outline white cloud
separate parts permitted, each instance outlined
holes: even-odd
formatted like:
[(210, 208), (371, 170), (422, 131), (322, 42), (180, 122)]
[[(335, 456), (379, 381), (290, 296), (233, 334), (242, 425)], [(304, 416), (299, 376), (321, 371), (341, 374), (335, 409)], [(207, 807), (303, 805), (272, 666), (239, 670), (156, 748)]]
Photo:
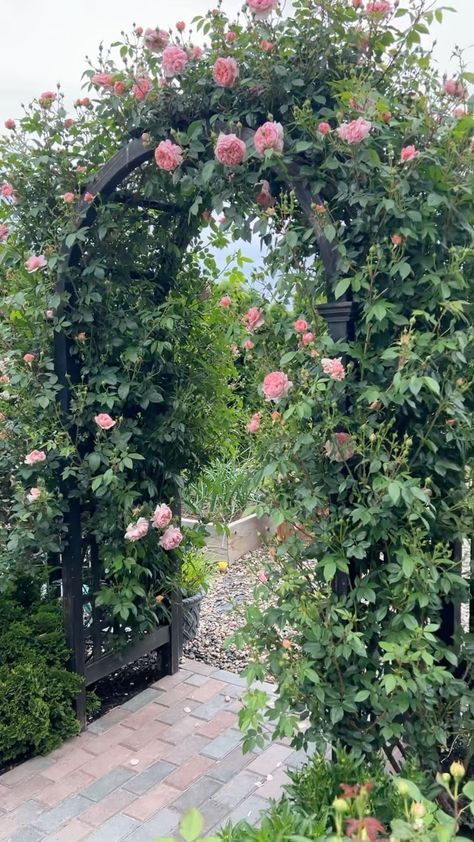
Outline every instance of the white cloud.
[[(173, 26), (180, 18), (189, 23), (195, 15), (206, 12), (213, 0), (174, 0), (169, 4), (159, 0), (143, 0), (139, 3), (133, 3), (128, 0), (2, 0), (2, 48), (0, 52), (0, 123), (8, 117), (20, 114), (19, 103), (29, 101), (41, 91), (52, 88), (60, 80), (70, 102), (80, 93), (81, 75), (85, 66), (84, 57), (87, 53), (94, 59), (101, 39), (106, 44), (120, 37), (121, 30), (130, 30), (134, 21), (142, 26)], [(452, 47), (456, 42), (463, 47), (469, 47), (474, 27), (474, 0), (451, 0), (450, 4), (458, 10), (458, 14), (446, 14), (444, 25), (436, 28), (437, 46), (435, 52), (442, 71), (448, 66)], [(229, 15), (237, 13), (242, 6), (240, 0), (224, 0), (224, 9)], [(466, 54), (470, 64), (474, 64), (474, 47)]]

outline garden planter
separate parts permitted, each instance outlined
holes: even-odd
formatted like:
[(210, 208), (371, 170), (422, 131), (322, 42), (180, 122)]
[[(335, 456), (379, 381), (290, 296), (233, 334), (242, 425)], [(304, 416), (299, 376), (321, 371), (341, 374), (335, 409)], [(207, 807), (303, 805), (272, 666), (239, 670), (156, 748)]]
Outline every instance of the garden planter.
[(182, 599), (183, 621), (183, 636), (185, 640), (190, 641), (194, 640), (197, 634), (200, 618), (201, 603), (204, 596), (204, 592), (201, 592), (195, 595)]
[[(213, 524), (207, 524), (206, 529), (208, 536), (206, 542), (207, 550), (211, 558), (221, 561), (233, 562), (245, 554), (253, 551), (262, 547), (275, 531), (271, 520), (265, 516), (260, 518), (255, 515), (250, 515), (228, 523), (226, 532), (218, 532)], [(199, 523), (195, 519), (183, 517), (182, 522), (183, 527), (194, 527)]]

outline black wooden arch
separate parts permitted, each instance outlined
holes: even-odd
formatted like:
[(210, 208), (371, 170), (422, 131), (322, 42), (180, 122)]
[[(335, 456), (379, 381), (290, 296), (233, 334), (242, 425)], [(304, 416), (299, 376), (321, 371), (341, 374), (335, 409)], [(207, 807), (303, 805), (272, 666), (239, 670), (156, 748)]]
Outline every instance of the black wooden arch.
[[(72, 653), (71, 668), (85, 678), (85, 687), (123, 666), (154, 650), (160, 649), (163, 672), (173, 673), (178, 670), (182, 647), (182, 608), (179, 594), (173, 599), (170, 623), (156, 629), (121, 652), (104, 655), (98, 613), (95, 606), (94, 594), (100, 587), (100, 562), (94, 541), (90, 544), (91, 590), (86, 596), (83, 591), (83, 540), (81, 522), (81, 503), (70, 480), (61, 480), (63, 496), (68, 502), (64, 523), (67, 534), (66, 544), (60, 557), (66, 638)], [(121, 184), (134, 170), (153, 158), (154, 150), (135, 136), (107, 162), (86, 190), (96, 198), (90, 205), (83, 198), (78, 205), (75, 229), (90, 227), (96, 219), (98, 204), (110, 199), (130, 205), (170, 212), (183, 212), (183, 207), (118, 191)], [(295, 166), (290, 168), (288, 187), (294, 191), (303, 212), (312, 227), (325, 274), (327, 291), (327, 303), (318, 307), (321, 316), (327, 321), (329, 331), (334, 341), (353, 339), (357, 309), (347, 294), (335, 301), (333, 290), (338, 271), (337, 250), (325, 237), (320, 219), (313, 209), (315, 204), (321, 203), (320, 197), (311, 193), (307, 182)], [(77, 382), (79, 373), (77, 359), (71, 353), (71, 340), (64, 332), (56, 331), (54, 343), (55, 371), (59, 381), (58, 399), (65, 416), (69, 416), (70, 402), (70, 386)], [(68, 269), (79, 265), (82, 253), (78, 243), (68, 248), (64, 246), (62, 266), (57, 279), (56, 291), (61, 298), (67, 293), (70, 307), (74, 302), (74, 292)], [(445, 606), (441, 635), (447, 642), (452, 638), (457, 608), (448, 602)], [(92, 645), (87, 661), (85, 656), (84, 605), (86, 601), (92, 603)], [(341, 594), (347, 592), (348, 580), (347, 574), (337, 573), (334, 583), (335, 590)], [(78, 717), (85, 722), (85, 691), (78, 700)]]
[[(91, 578), (89, 590), (84, 593), (83, 570), (85, 548), (82, 527), (81, 501), (74, 491), (74, 482), (61, 476), (60, 485), (67, 507), (64, 517), (66, 541), (58, 562), (60, 568), (66, 640), (71, 652), (71, 669), (84, 677), (84, 688), (77, 701), (77, 711), (81, 724), (85, 722), (85, 692), (87, 687), (120, 667), (156, 650), (160, 650), (162, 673), (177, 672), (182, 651), (182, 611), (181, 596), (177, 593), (172, 601), (170, 622), (157, 628), (121, 651), (104, 654), (100, 612), (95, 603), (95, 595), (100, 586), (100, 562), (98, 548), (94, 539), (90, 538), (88, 547)], [(113, 197), (116, 202), (164, 211), (184, 211), (175, 205), (117, 192), (118, 188), (131, 173), (153, 157), (153, 150), (135, 137), (105, 164), (94, 181), (88, 184), (86, 190), (94, 196), (94, 202), (88, 203), (82, 198), (78, 205), (73, 230), (92, 226), (97, 216), (98, 202), (103, 203)], [(56, 331), (54, 337), (54, 365), (59, 384), (58, 401), (67, 420), (71, 403), (71, 387), (79, 381), (79, 364), (72, 352), (72, 340), (64, 331)], [(69, 270), (79, 265), (82, 255), (81, 246), (77, 243), (63, 248), (61, 267), (58, 274), (55, 290), (61, 301), (67, 296), (69, 308), (74, 306), (74, 290)], [(90, 604), (89, 631), (90, 643), (86, 657), (84, 614), (85, 603)], [(74, 437), (74, 427), (69, 424), (69, 432)], [(62, 315), (60, 303), (57, 315)]]

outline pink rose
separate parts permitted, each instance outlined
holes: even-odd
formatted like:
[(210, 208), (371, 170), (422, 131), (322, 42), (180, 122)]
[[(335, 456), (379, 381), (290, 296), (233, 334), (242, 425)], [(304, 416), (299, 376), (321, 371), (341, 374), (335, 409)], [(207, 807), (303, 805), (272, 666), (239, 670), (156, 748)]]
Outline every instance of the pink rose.
[(87, 338), (87, 337), (86, 333), (82, 331), (83, 332), (79, 332), (76, 337), (77, 341), (81, 342), (85, 342)]
[(306, 332), (308, 328), (308, 324), (306, 320), (304, 319), (297, 319), (294, 324), (294, 329), (296, 333), (298, 333), (302, 334)]
[(203, 50), (200, 46), (192, 46), (187, 50), (188, 57), (190, 60), (195, 61), (199, 60), (203, 55), (204, 51)]
[(390, 14), (392, 10), (391, 3), (386, 0), (371, 0), (371, 2), (368, 2), (366, 9), (366, 14), (369, 16), (386, 16)]
[(216, 84), (221, 87), (227, 87), (229, 88), (233, 86), (239, 74), (238, 66), (234, 58), (230, 57), (224, 58), (221, 57), (216, 60), (212, 72), (213, 78)]
[(171, 508), (165, 504), (159, 504), (155, 509), (152, 519), (152, 525), (157, 529), (162, 529), (168, 526), (172, 519), (173, 515)]
[(252, 332), (264, 324), (264, 318), (262, 312), (259, 308), (255, 307), (251, 307), (247, 312), (242, 318), (242, 322), (246, 328), (248, 332)]
[(146, 96), (152, 88), (152, 84), (151, 80), (145, 77), (140, 77), (132, 87), (132, 93), (138, 101), (144, 101)]
[(403, 240), (402, 236), (398, 234), (393, 234), (391, 237), (391, 241), (393, 245), (398, 246), (402, 245)]
[(7, 239), (9, 235), (9, 230), (8, 226), (4, 224), (0, 224), (0, 242), (5, 242)]
[(278, 6), (278, 0), (247, 0), (247, 4), (257, 20), (262, 20), (267, 18)]
[(146, 536), (148, 532), (149, 528), (149, 523), (147, 519), (141, 516), (135, 523), (131, 523), (127, 526), (124, 538), (129, 541), (133, 542), (137, 541)]
[(293, 385), (285, 373), (279, 371), (275, 371), (266, 375), (263, 382), (263, 391), (266, 401), (277, 401), (286, 396)]
[(95, 74), (91, 77), (91, 81), (95, 86), (103, 88), (111, 88), (113, 85), (113, 79), (111, 73), (100, 72)]
[(225, 39), (227, 43), (233, 43), (238, 35), (233, 31), (228, 31), (226, 34)]
[(12, 118), (8, 118), (5, 122), (4, 124), (6, 129), (13, 130), (15, 127), (15, 122)]
[(352, 444), (352, 440), (350, 434), (343, 432), (338, 432), (334, 434), (335, 441), (335, 445), (329, 440), (327, 440), (324, 446), (327, 455), (332, 461), (341, 462), (349, 460), (353, 456), (355, 452)]
[(268, 578), (264, 570), (260, 570), (257, 574), (257, 578), (258, 578), (260, 582), (264, 584), (268, 582)]
[(32, 465), (42, 463), (46, 461), (46, 455), (45, 451), (41, 450), (34, 450), (25, 456), (24, 463), (31, 466)]
[(157, 28), (153, 29), (148, 27), (145, 31), (144, 40), (145, 45), (150, 51), (159, 52), (167, 46), (169, 42), (169, 34), (165, 31)]
[(158, 167), (163, 170), (170, 172), (174, 170), (182, 164), (183, 160), (183, 152), (180, 146), (169, 140), (161, 141), (155, 151), (155, 160)]
[(25, 267), (30, 274), (35, 272), (46, 267), (47, 263), (46, 259), (43, 254), (36, 256), (31, 256), (25, 263)]
[(14, 191), (13, 186), (9, 183), (4, 183), (1, 188), (1, 193), (2, 197), (10, 197), (12, 196)]
[(126, 91), (126, 85), (123, 81), (119, 80), (114, 83), (114, 93), (118, 96), (122, 96)]
[(243, 344), (244, 349), (247, 350), (252, 350), (254, 347), (254, 342), (250, 339), (246, 339), (244, 343)]
[(57, 94), (52, 91), (46, 91), (41, 93), (39, 97), (39, 101), (40, 105), (44, 108), (49, 108), (53, 102), (57, 99)]
[(166, 550), (172, 550), (177, 548), (181, 543), (183, 539), (183, 536), (179, 528), (175, 527), (168, 527), (159, 540), (159, 543), (161, 547)]
[(174, 25), (176, 25), (176, 29), (180, 32), (184, 31), (186, 27), (186, 25), (184, 21), (179, 21)]
[(318, 132), (323, 135), (327, 134), (331, 131), (331, 127), (329, 123), (322, 121), (321, 123), (320, 121), (318, 128)]
[(73, 118), (66, 118), (63, 124), (65, 129), (69, 129), (73, 126), (75, 122)]
[(31, 353), (25, 353), (23, 357), (24, 362), (29, 363), (31, 364), (34, 360), (35, 359), (35, 355)]
[(254, 143), (256, 150), (259, 154), (263, 154), (268, 149), (281, 153), (284, 145), (283, 128), (281, 124), (273, 121), (274, 122), (267, 122), (258, 128), (254, 136)]
[(70, 204), (74, 202), (75, 198), (74, 193), (70, 192), (66, 192), (63, 196), (63, 200), (66, 204)]
[(83, 199), (86, 203), (90, 203), (94, 201), (94, 195), (88, 191), (87, 190), (84, 194)]
[(273, 43), (263, 38), (260, 42), (260, 46), (262, 50), (266, 52), (270, 52), (273, 48)]
[(264, 179), (261, 183), (261, 187), (260, 191), (256, 197), (256, 203), (262, 207), (266, 209), (273, 205), (274, 201), (272, 194), (271, 195), (270, 185), (268, 181)]
[(181, 47), (170, 45), (164, 48), (162, 59), (162, 66), (165, 77), (170, 78), (183, 72), (188, 62), (188, 55)]
[(39, 499), (41, 495), (41, 489), (37, 487), (31, 487), (27, 496), (27, 502), (32, 503)]
[(458, 119), (468, 116), (468, 110), (463, 106), (459, 106), (454, 109), (453, 115)]
[(221, 163), (226, 166), (233, 167), (242, 163), (245, 157), (246, 149), (245, 143), (234, 134), (228, 134), (220, 133), (215, 148), (215, 158)]
[(252, 416), (250, 421), (246, 425), (247, 431), (252, 434), (256, 433), (260, 429), (261, 417), (261, 413), (257, 412)]
[(301, 341), (303, 346), (307, 346), (311, 344), (314, 340), (314, 334), (311, 332), (307, 332), (302, 335)]
[(101, 413), (94, 417), (95, 422), (102, 430), (108, 430), (115, 426), (116, 422), (106, 413)]
[(419, 153), (414, 145), (409, 145), (402, 148), (401, 153), (401, 161), (406, 162), (410, 161), (417, 157)]
[(345, 378), (346, 372), (341, 358), (321, 358), (321, 365), (324, 373), (332, 379), (337, 381), (341, 381)]
[(219, 303), (222, 308), (228, 308), (232, 305), (232, 301), (229, 295), (223, 295)]
[(141, 36), (142, 35), (144, 30), (142, 26), (137, 26), (136, 28), (135, 26), (134, 32), (137, 36)]
[(457, 92), (458, 82), (454, 79), (448, 79), (444, 84), (443, 89), (445, 93), (451, 96), (456, 96)]
[(350, 144), (357, 144), (364, 140), (370, 133), (372, 126), (371, 122), (361, 117), (348, 123), (344, 123), (336, 129), (340, 138)]
[(54, 309), (47, 309), (45, 312), (45, 317), (47, 320), (51, 320), (54, 319), (55, 312)]
[(363, 0), (352, 0), (352, 6), (355, 8), (359, 8), (362, 6)]

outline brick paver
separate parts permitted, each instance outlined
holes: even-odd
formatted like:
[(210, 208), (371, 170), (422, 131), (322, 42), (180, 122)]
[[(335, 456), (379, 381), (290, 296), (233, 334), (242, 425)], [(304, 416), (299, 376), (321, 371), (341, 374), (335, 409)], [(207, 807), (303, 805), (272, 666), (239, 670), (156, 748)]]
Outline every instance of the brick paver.
[(5, 842), (79, 842), (84, 839), (93, 842), (150, 842), (175, 830), (182, 815), (192, 806), (198, 807), (204, 815), (206, 830), (216, 830), (228, 821), (245, 818), (254, 823), (271, 798), (277, 798), (286, 779), (284, 767), (300, 765), (301, 756), (282, 742), (276, 742), (259, 753), (242, 754), (236, 716), (243, 682), (237, 675), (198, 662), (186, 661), (178, 673), (163, 679), (90, 725), (85, 732), (45, 757), (34, 758), (0, 776), (0, 841)]

